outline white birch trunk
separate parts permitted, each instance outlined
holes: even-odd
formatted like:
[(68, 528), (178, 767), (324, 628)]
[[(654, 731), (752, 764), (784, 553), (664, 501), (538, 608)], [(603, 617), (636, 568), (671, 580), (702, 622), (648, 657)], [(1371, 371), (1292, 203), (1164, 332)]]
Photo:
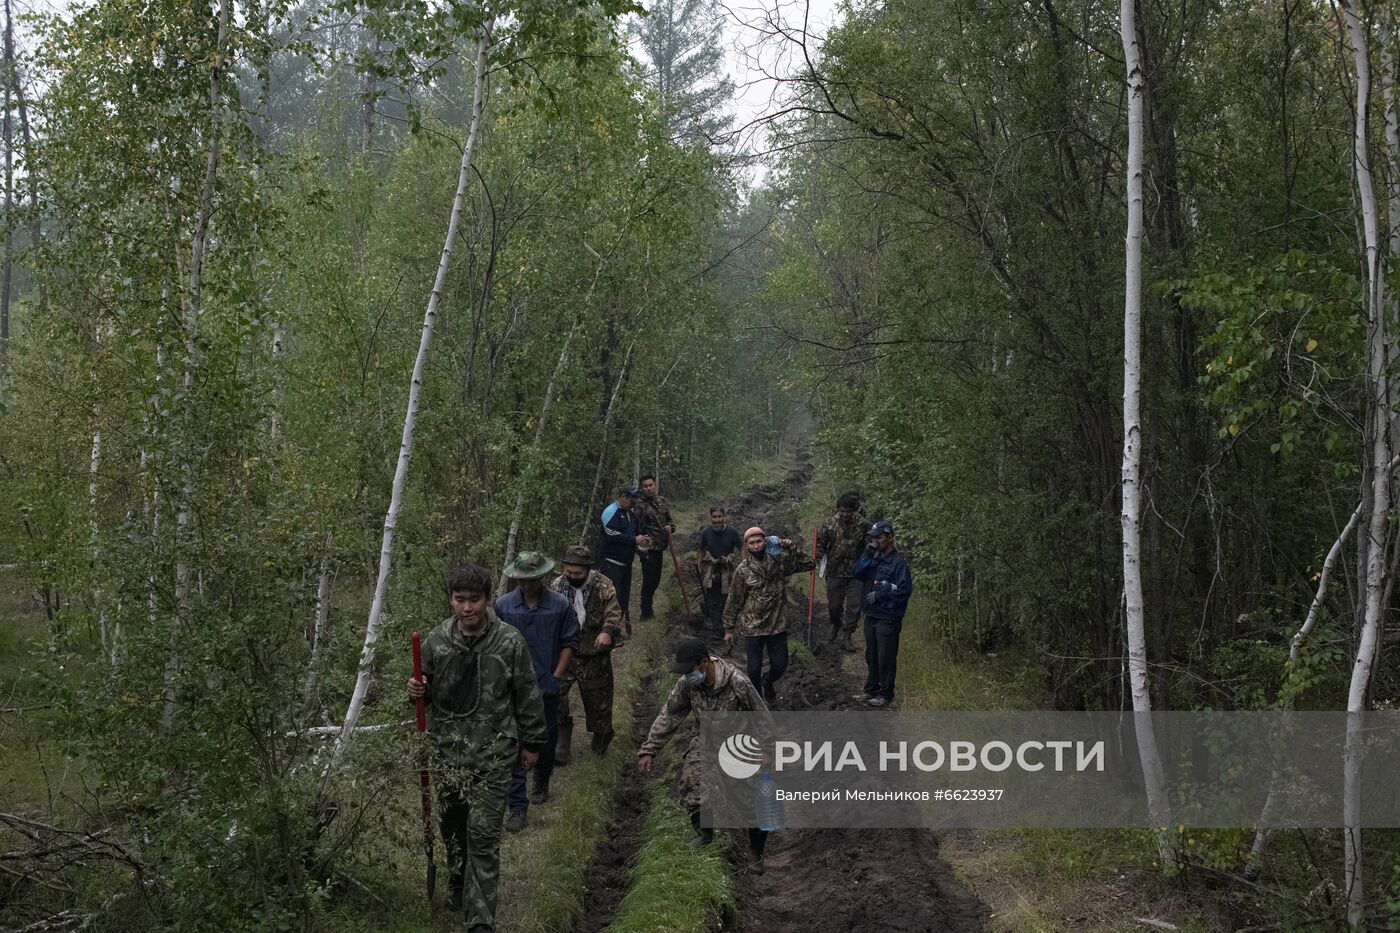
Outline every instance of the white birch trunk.
[(332, 569), (335, 541), (333, 533), (328, 532), (319, 571), (314, 621), (310, 641), (310, 654), (303, 694), (305, 703), (310, 706), (315, 696), (319, 671), (319, 664), (327, 631), (332, 574)]
[[(88, 496), (89, 514), (90, 560), (95, 574), (100, 572), (97, 567), (100, 556), (99, 530), (97, 516), (97, 490), (102, 441), (102, 433), (97, 427), (99, 416), (98, 406), (94, 403), (92, 410), (92, 417), (94, 425), (90, 450)], [(105, 657), (114, 660), (116, 648), (109, 637), (107, 621), (99, 584), (94, 576), (91, 598), (97, 614), (100, 644)]]
[[(1125, 617), (1129, 650), (1129, 676), (1137, 741), (1152, 822), (1155, 827), (1169, 826), (1164, 787), (1164, 774), (1155, 743), (1146, 651), (1141, 563), (1141, 330), (1141, 278), (1143, 223), (1144, 78), (1135, 20), (1135, 0), (1120, 0), (1120, 24), (1128, 88), (1127, 231), (1125, 249), (1124, 358), (1124, 430), (1122, 472), (1122, 520)], [(1174, 862), (1174, 853), (1164, 834), (1160, 832), (1156, 841), (1163, 866)]]
[[(545, 427), (559, 380), (567, 365), (569, 348), (578, 327), (577, 321), (569, 330), (548, 383), (532, 441), (530, 458), (532, 463), (542, 446)], [(504, 564), (508, 564), (514, 559), (525, 503), (527, 482), (522, 481), (513, 509), (507, 537)], [(497, 593), (504, 593), (509, 582), (503, 570), (498, 585)], [(524, 472), (527, 481), (530, 473), (528, 467)]]
[[(210, 107), (209, 148), (192, 241), (185, 305), (185, 337), (183, 386), (188, 406), (193, 395), (197, 357), (196, 333), (202, 308), (202, 273), (214, 204), (214, 196), (223, 143), (223, 125), (222, 80), (227, 58), (226, 50), (231, 24), (231, 0), (221, 0), (218, 14), (219, 20), (209, 90)], [(193, 465), (190, 454), (192, 425), (187, 417), (183, 442), (181, 500), (177, 518), (177, 549), (180, 555), (176, 569), (177, 615), (171, 627), (169, 653), (165, 670), (162, 727), (167, 732), (173, 724), (176, 706), (176, 683), (180, 665), (178, 648), (180, 628), (190, 622), (190, 571), (184, 552), (192, 519)]]
[(1290, 642), (1289, 663), (1290, 667), (1297, 663), (1302, 645), (1308, 638), (1315, 626), (1329, 586), (1331, 572), (1343, 549), (1346, 540), (1353, 532), (1362, 514), (1364, 503), (1360, 503), (1353, 512), (1347, 523), (1327, 553), (1319, 577), (1317, 591), (1310, 605), (1306, 618)]
[(438, 307), (444, 289), (471, 174), (472, 158), (479, 134), (484, 104), (490, 22), (479, 27), (475, 64), (472, 108), (468, 135), (460, 163), (459, 176), (447, 230), (432, 290), (427, 303), (420, 342), (413, 370), (390, 503), (385, 517), (376, 585), (363, 640), (359, 670), (350, 702), (335, 744), (333, 761), (338, 762), (345, 753), (362, 713), (369, 686), (391, 568), (392, 548), (412, 451), (419, 397)]
[(1387, 515), (1390, 502), (1389, 462), (1390, 400), (1386, 368), (1385, 301), (1385, 267), (1380, 236), (1379, 207), (1374, 187), (1367, 127), (1371, 86), (1368, 31), (1350, 0), (1339, 0), (1350, 36), (1357, 81), (1354, 145), (1354, 167), (1362, 216), (1366, 258), (1367, 354), (1367, 429), (1369, 434), (1370, 510), (1365, 531), (1367, 538), (1363, 616), (1348, 695), (1348, 726), (1344, 765), (1344, 865), (1348, 920), (1353, 929), (1364, 926), (1364, 894), (1360, 804), (1360, 714), (1364, 711), (1384, 612), (1383, 598), (1386, 591)]

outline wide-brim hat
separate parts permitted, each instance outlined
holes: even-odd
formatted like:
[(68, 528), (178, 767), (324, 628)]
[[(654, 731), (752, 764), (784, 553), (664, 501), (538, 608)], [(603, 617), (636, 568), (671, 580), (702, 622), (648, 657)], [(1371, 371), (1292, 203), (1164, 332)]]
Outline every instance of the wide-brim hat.
[(534, 551), (522, 551), (509, 563), (505, 566), (504, 571), (505, 576), (518, 580), (534, 580), (542, 578), (552, 571), (555, 565), (553, 559), (543, 553)]

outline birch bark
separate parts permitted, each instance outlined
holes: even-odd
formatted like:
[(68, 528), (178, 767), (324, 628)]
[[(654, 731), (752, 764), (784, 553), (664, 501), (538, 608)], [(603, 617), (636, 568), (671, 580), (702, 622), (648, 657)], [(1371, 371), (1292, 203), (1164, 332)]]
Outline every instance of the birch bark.
[(484, 102), (491, 23), (487, 21), (478, 31), (470, 125), (460, 164), (459, 176), (447, 230), (432, 290), (427, 303), (420, 342), (412, 374), (399, 454), (389, 504), (384, 523), (376, 584), (363, 641), (358, 675), (340, 731), (336, 739), (332, 762), (339, 762), (347, 749), (363, 709), (369, 686), (391, 569), (393, 540), (401, 508), (413, 443), (420, 393), (439, 303), (444, 289), (472, 171), (472, 158), (479, 136)]
[[(1169, 825), (1164, 788), (1164, 774), (1155, 743), (1146, 650), (1141, 562), (1141, 331), (1141, 277), (1143, 229), (1144, 80), (1136, 21), (1135, 0), (1120, 0), (1120, 23), (1128, 89), (1127, 233), (1125, 247), (1124, 358), (1124, 429), (1122, 469), (1122, 520), (1125, 618), (1129, 648), (1129, 676), (1137, 742), (1153, 826), (1162, 827)], [(1174, 862), (1174, 852), (1161, 831), (1156, 839), (1163, 866)]]
[(183, 386), (187, 411), (181, 453), (182, 484), (180, 505), (177, 515), (177, 549), (180, 555), (176, 569), (177, 614), (171, 627), (170, 648), (165, 671), (162, 729), (167, 732), (173, 724), (176, 706), (176, 684), (180, 665), (178, 648), (180, 628), (190, 622), (191, 590), (189, 565), (184, 553), (192, 519), (193, 474), (192, 439), (193, 423), (187, 412), (193, 396), (195, 373), (198, 364), (196, 337), (202, 305), (203, 269), (213, 211), (217, 175), (222, 156), (224, 130), (222, 85), (227, 59), (227, 47), (231, 25), (231, 0), (220, 0), (218, 29), (209, 88), (210, 111), (209, 148), (193, 234), (185, 300)]
[(1369, 515), (1365, 518), (1366, 552), (1363, 613), (1348, 695), (1348, 724), (1344, 763), (1344, 880), (1349, 924), (1355, 929), (1364, 926), (1363, 856), (1360, 819), (1360, 714), (1364, 711), (1384, 612), (1383, 598), (1386, 590), (1387, 516), (1390, 502), (1389, 463), (1390, 403), (1386, 363), (1384, 258), (1381, 245), (1379, 206), (1374, 187), (1368, 131), (1371, 85), (1369, 32), (1352, 0), (1338, 0), (1350, 36), (1357, 86), (1353, 145), (1354, 168), (1362, 218), (1366, 270), (1367, 358), (1367, 394), (1368, 470), (1370, 477)]

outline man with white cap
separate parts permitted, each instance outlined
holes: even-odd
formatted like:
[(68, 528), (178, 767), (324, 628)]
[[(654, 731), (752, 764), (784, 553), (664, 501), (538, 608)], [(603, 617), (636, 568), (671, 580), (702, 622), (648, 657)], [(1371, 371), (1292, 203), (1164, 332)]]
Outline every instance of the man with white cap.
[[(772, 703), (777, 698), (775, 684), (785, 671), (788, 662), (786, 577), (811, 570), (816, 566), (810, 555), (793, 550), (793, 540), (767, 536), (761, 527), (753, 526), (744, 533), (745, 556), (734, 572), (723, 616), (726, 644), (732, 644), (736, 632), (745, 636), (748, 678), (760, 689), (765, 700)], [(768, 670), (763, 672), (764, 653), (768, 656)]]

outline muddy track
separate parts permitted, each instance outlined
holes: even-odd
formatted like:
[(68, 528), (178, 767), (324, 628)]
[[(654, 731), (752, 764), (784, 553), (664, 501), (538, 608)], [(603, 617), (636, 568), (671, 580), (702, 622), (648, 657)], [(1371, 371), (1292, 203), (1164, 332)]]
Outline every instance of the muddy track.
[[(961, 887), (938, 855), (938, 836), (924, 830), (794, 830), (775, 833), (768, 842), (765, 875), (755, 877), (742, 873), (745, 844), (733, 847), (739, 918), (725, 918), (717, 929), (771, 933), (857, 933), (883, 931), (933, 931), (953, 933), (982, 930), (989, 910)], [(588, 909), (578, 931), (597, 933), (610, 924), (627, 889), (628, 873), (642, 842), (649, 799), (640, 777), (632, 769), (619, 786), (613, 826), (589, 873)], [(797, 525), (797, 508), (813, 474), (806, 451), (798, 450), (787, 477), (721, 501), (739, 532), (756, 523), (769, 532), (804, 540)], [(795, 658), (778, 686), (777, 710), (844, 710), (859, 706), (850, 696), (861, 685), (840, 667), (847, 655), (818, 642), (815, 665)], [(640, 741), (655, 714), (655, 681), (649, 677), (633, 713), (633, 727)], [(806, 577), (793, 578), (803, 584), (800, 600), (794, 583), (790, 631), (795, 642), (806, 633)], [(668, 613), (662, 651), (665, 656), (689, 631), (679, 608)], [(692, 561), (683, 561), (687, 592), (697, 613), (700, 609), (698, 578)], [(818, 603), (813, 631), (825, 634), (825, 607)], [(685, 545), (685, 553), (692, 553), (707, 514)], [(743, 668), (743, 647), (737, 644), (729, 658)], [(704, 634), (718, 653), (724, 645)]]
[[(740, 921), (734, 930), (768, 933), (847, 933), (853, 931), (930, 931), (957, 933), (982, 930), (990, 910), (962, 887), (938, 854), (939, 836), (927, 830), (870, 829), (782, 830), (770, 837), (765, 857), (766, 871), (760, 876), (738, 875)], [(865, 708), (850, 697), (860, 686), (855, 677), (842, 671), (843, 651), (819, 644), (815, 665), (795, 660), (779, 684), (779, 701), (773, 708), (791, 710), (837, 710)], [(818, 603), (816, 616), (822, 618), (826, 607)], [(805, 626), (805, 606), (800, 621)]]
[[(581, 933), (598, 933), (606, 928), (614, 918), (627, 889), (632, 864), (642, 844), (649, 800), (642, 778), (630, 758), (619, 765), (625, 770), (616, 792), (612, 822), (606, 839), (595, 855), (594, 861), (586, 875), (585, 914), (577, 929)], [(656, 674), (649, 671), (641, 683), (632, 714), (632, 731), (638, 742), (645, 737), (654, 715), (652, 698), (655, 694)]]
[[(735, 846), (739, 917), (737, 924), (722, 927), (755, 933), (861, 933), (865, 931), (930, 931), (957, 933), (982, 930), (990, 910), (962, 887), (938, 854), (939, 836), (927, 830), (793, 830), (776, 832), (767, 843), (765, 874), (751, 877), (741, 871), (746, 846)], [(812, 711), (866, 708), (851, 698), (861, 685), (858, 677), (842, 670), (843, 660), (851, 656), (824, 643), (827, 631), (825, 603), (818, 603), (813, 614), (816, 663), (804, 663), (796, 655), (777, 687), (775, 709)], [(756, 488), (725, 503), (737, 528), (760, 523), (767, 531), (809, 542), (811, 529), (798, 537), (796, 510), (813, 472), (804, 452), (797, 453), (792, 470), (782, 483)], [(792, 600), (790, 630), (793, 642), (802, 641), (807, 629), (806, 576), (798, 576), (804, 592)], [(737, 646), (732, 659), (743, 665), (743, 649)]]

